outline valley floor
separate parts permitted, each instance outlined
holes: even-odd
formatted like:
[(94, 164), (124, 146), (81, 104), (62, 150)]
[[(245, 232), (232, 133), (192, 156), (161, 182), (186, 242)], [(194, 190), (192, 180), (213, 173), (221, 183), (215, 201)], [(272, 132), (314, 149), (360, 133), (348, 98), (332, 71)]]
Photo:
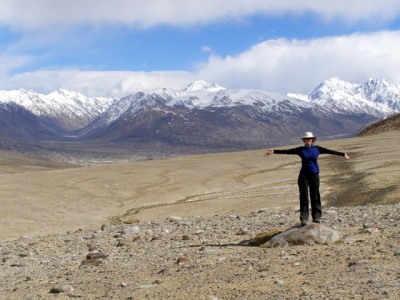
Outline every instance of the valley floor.
[(399, 230), (400, 164), (398, 131), (373, 136), (325, 142), (317, 141), (323, 146), (348, 153), (352, 158), (348, 161), (336, 156), (321, 157), (321, 190), (325, 208), (323, 223), (338, 229), (344, 238), (340, 244), (323, 246), (317, 245), (267, 249), (245, 246), (239, 243), (264, 231), (287, 229), (298, 224), (298, 194), (296, 181), (300, 163), (297, 157), (284, 155), (264, 156), (265, 150), (212, 154), (80, 167), (8, 153), (0, 153), (0, 266), (0, 299), (188, 299), (278, 299), (399, 299), (400, 265)]

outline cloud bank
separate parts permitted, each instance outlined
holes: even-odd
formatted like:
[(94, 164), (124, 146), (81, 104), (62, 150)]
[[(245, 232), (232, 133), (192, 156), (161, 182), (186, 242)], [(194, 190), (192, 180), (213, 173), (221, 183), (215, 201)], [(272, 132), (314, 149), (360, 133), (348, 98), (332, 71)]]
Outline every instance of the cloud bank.
[(385, 31), (369, 34), (355, 34), (347, 36), (339, 36), (308, 40), (295, 40), (280, 39), (267, 41), (256, 45), (247, 51), (235, 57), (229, 56), (225, 57), (211, 56), (206, 64), (201, 65), (197, 71), (199, 77), (209, 78), (224, 85), (238, 87), (256, 88), (280, 92), (308, 92), (307, 88), (313, 88), (322, 80), (334, 77), (356, 83), (361, 83), (367, 80), (366, 75), (377, 79), (384, 78), (395, 83), (400, 82), (400, 74), (398, 70), (400, 59), (398, 52), (400, 48), (400, 31)]
[(0, 0), (0, 22), (13, 27), (29, 29), (46, 27), (53, 24), (69, 26), (79, 24), (90, 24), (94, 25), (109, 24), (124, 24), (130, 26), (148, 27), (160, 25), (186, 26), (196, 24), (202, 24), (235, 18), (239, 19), (254, 15), (264, 15), (268, 16), (280, 14), (293, 14), (314, 13), (327, 20), (338, 17), (350, 22), (355, 22), (366, 20), (384, 21), (392, 18), (400, 13), (400, 3), (396, 0), (338, 0), (334, 1), (306, 0), (249, 0), (243, 1), (221, 0), (154, 0), (150, 1), (134, 0), (73, 0), (65, 1), (43, 0), (28, 1), (24, 0)]
[(371, 34), (357, 34), (309, 40), (294, 40), (281, 39), (266, 41), (253, 46), (247, 51), (235, 56), (220, 57), (211, 54), (207, 62), (200, 64), (192, 71), (160, 71), (146, 72), (112, 71), (106, 72), (71, 70), (49, 70), (18, 74), (6, 79), (8, 89), (14, 89), (20, 86), (38, 91), (49, 92), (57, 88), (64, 88), (95, 96), (122, 96), (141, 89), (148, 89), (152, 87), (167, 87), (177, 89), (183, 89), (194, 80), (201, 79), (209, 80), (230, 88), (245, 88), (260, 89), (282, 93), (294, 92), (301, 93), (308, 92), (323, 80), (333, 77), (337, 77), (350, 82), (361, 83), (367, 80), (366, 76), (380, 79), (383, 78), (395, 83), (400, 82), (400, 74), (398, 70), (400, 59), (398, 52), (400, 48), (400, 32), (383, 31)]
[[(181, 28), (227, 22), (244, 22), (253, 16), (297, 16), (312, 13), (324, 22), (342, 22), (350, 26), (359, 22), (370, 23), (385, 23), (400, 15), (400, 1), (396, 0), (345, 0), (330, 1), (310, 0), (249, 0), (243, 1), (221, 0), (154, 0), (150, 1), (130, 0), (75, 0), (65, 1), (43, 0), (30, 1), (20, 0), (0, 0), (0, 28), (19, 34), (19, 38), (0, 48), (0, 89), (14, 89), (25, 88), (48, 94), (59, 87), (83, 93), (90, 96), (107, 96), (120, 97), (138, 90), (154, 87), (184, 88), (194, 80), (201, 79), (212, 81), (229, 88), (247, 88), (260, 89), (282, 93), (306, 93), (321, 81), (335, 76), (354, 83), (364, 82), (368, 77), (383, 78), (395, 83), (400, 83), (399, 63), (400, 31), (387, 30), (369, 33), (358, 33), (342, 36), (333, 36), (310, 39), (293, 39), (281, 38), (261, 42), (236, 55), (220, 56), (210, 46), (204, 45), (200, 51), (209, 55), (207, 60), (196, 64), (191, 70), (177, 70), (169, 71), (153, 70), (149, 72), (121, 71), (97, 71), (92, 68), (73, 66), (47, 69), (40, 67), (33, 71), (24, 71), (24, 66), (41, 56), (48, 55), (44, 47), (61, 44), (64, 38), (74, 38), (73, 47), (78, 48), (86, 42), (81, 34), (73, 35), (86, 27), (100, 31), (108, 26), (113, 26), (145, 31), (150, 27), (165, 26)], [(36, 53), (24, 53), (25, 48), (34, 49)]]

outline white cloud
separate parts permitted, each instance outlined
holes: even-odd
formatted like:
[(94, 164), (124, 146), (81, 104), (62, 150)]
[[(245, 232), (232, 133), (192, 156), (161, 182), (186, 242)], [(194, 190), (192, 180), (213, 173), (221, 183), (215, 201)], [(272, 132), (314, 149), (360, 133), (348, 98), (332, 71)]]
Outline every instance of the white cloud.
[(122, 97), (139, 90), (150, 89), (156, 87), (167, 87), (179, 90), (184, 88), (191, 82), (197, 79), (194, 74), (185, 71), (143, 72), (113, 71), (91, 71), (69, 70), (49, 70), (45, 71), (41, 71), (17, 74), (8, 79), (4, 88), (9, 90), (18, 89), (22, 86), (26, 89), (31, 89), (45, 94), (61, 88), (82, 93), (88, 96), (103, 96)]
[(400, 48), (400, 31), (393, 32), (385, 31), (371, 34), (355, 34), (347, 36), (330, 37), (311, 40), (292, 40), (282, 39), (267, 41), (256, 45), (247, 51), (237, 56), (220, 57), (211, 55), (207, 63), (199, 66), (197, 71), (198, 77), (207, 78), (225, 86), (255, 88), (285, 93), (290, 92), (307, 92), (323, 80), (336, 76), (348, 81), (356, 83), (364, 82), (369, 77), (384, 78), (395, 83), (400, 83), (400, 74), (398, 70), (400, 59), (398, 52)]
[(205, 53), (211, 53), (213, 52), (212, 48), (206, 45), (201, 47), (201, 51)]
[[(353, 82), (363, 82), (369, 77), (384, 78), (396, 83), (400, 83), (400, 77), (397, 67), (400, 62), (398, 51), (400, 47), (400, 31), (391, 32), (385, 31), (369, 34), (355, 34), (347, 36), (328, 37), (311, 40), (296, 40), (280, 39), (267, 41), (253, 46), (239, 55), (222, 57), (216, 55), (207, 44), (200, 49), (205, 53), (210, 53), (208, 61), (204, 62), (191, 72), (178, 70), (169, 72), (154, 71), (150, 72), (94, 71), (66, 70), (43, 70), (15, 73), (26, 64), (34, 62), (34, 55), (17, 55), (17, 53), (26, 53), (25, 49), (34, 48), (38, 60), (49, 53), (46, 47), (53, 47), (60, 51), (59, 44), (63, 51), (76, 51), (85, 46), (87, 34), (79, 34), (79, 25), (99, 27), (112, 24), (142, 28), (159, 25), (186, 26), (225, 21), (229, 19), (238, 20), (255, 15), (272, 15), (313, 13), (328, 22), (338, 18), (346, 22), (352, 23), (361, 21), (384, 22), (396, 17), (400, 14), (400, 0), (341, 0), (331, 1), (309, 0), (249, 0), (243, 1), (221, 0), (152, 0), (148, 1), (134, 0), (72, 0), (68, 1), (48, 0), (27, 1), (23, 0), (0, 0), (0, 24), (21, 34), (20, 39), (2, 49), (0, 57), (0, 89), (17, 89), (22, 87), (46, 93), (59, 88), (64, 88), (90, 95), (100, 96), (104, 95), (123, 96), (142, 87), (158, 86), (182, 89), (193, 80), (202, 79), (210, 80), (230, 88), (256, 88), (284, 93), (289, 92), (306, 92), (321, 81), (334, 76)], [(68, 45), (64, 45), (63, 39), (71, 36)]]
[(37, 0), (33, 1), (19, 0), (0, 0), (0, 24), (26, 29), (39, 28), (47, 28), (52, 25), (67, 26), (83, 24), (90, 25), (119, 24), (140, 27), (146, 27), (160, 25), (184, 26), (198, 24), (204, 24), (224, 20), (245, 18), (252, 15), (273, 15), (286, 13), (295, 14), (301, 14), (309, 12), (315, 13), (325, 19), (340, 18), (348, 22), (356, 22), (362, 20), (384, 21), (391, 19), (400, 13), (400, 2), (396, 0), (341, 0), (331, 1), (309, 0), (249, 0), (243, 1), (221, 0), (153, 0), (149, 1), (135, 0), (72, 0), (66, 1), (56, 0)]
[(191, 72), (184, 71), (122, 72), (118, 71), (110, 72), (70, 70), (50, 71), (40, 71), (15, 75), (1, 84), (9, 89), (14, 89), (21, 86), (41, 92), (47, 93), (59, 88), (64, 88), (93, 96), (103, 96), (107, 95), (120, 97), (141, 89), (147, 89), (153, 87), (167, 87), (177, 89), (183, 89), (194, 80), (203, 79), (212, 81), (229, 88), (252, 88), (283, 93), (293, 92), (298, 93), (308, 92), (322, 81), (335, 76), (353, 83), (362, 83), (371, 77), (379, 79), (386, 79), (394, 83), (400, 83), (400, 73), (398, 69), (400, 58), (398, 51), (400, 47), (400, 31), (393, 32), (384, 31), (371, 34), (357, 34), (316, 39), (312, 40), (289, 40), (285, 39), (271, 40), (255, 45), (247, 51), (235, 56), (218, 57), (212, 54), (206, 63), (199, 65), (197, 69)]

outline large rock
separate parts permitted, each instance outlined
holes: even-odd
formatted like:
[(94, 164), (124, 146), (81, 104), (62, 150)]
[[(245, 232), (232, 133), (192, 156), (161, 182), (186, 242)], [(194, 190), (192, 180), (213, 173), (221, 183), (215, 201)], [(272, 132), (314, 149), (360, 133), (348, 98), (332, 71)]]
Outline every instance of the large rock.
[(276, 247), (290, 245), (304, 245), (325, 244), (329, 244), (334, 243), (340, 240), (340, 235), (338, 231), (323, 224), (316, 224), (312, 223), (304, 227), (295, 227), (274, 236), (269, 240), (262, 246), (269, 247)]

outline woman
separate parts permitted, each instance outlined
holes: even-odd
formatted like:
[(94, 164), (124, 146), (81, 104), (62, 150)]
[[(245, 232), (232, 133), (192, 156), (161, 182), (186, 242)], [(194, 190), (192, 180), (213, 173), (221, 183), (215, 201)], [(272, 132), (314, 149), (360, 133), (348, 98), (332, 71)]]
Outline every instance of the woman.
[(266, 153), (267, 157), (273, 154), (295, 154), (301, 156), (302, 165), (298, 179), (298, 183), (300, 196), (300, 220), (302, 226), (307, 226), (309, 215), (309, 193), (311, 198), (312, 218), (314, 223), (320, 223), (322, 212), (319, 188), (320, 184), (319, 174), (318, 157), (321, 154), (329, 154), (343, 156), (347, 159), (351, 158), (345, 153), (332, 150), (314, 145), (314, 144), (317, 139), (311, 132), (305, 132), (304, 136), (300, 138), (304, 143), (304, 145), (293, 149), (281, 150), (268, 149)]

